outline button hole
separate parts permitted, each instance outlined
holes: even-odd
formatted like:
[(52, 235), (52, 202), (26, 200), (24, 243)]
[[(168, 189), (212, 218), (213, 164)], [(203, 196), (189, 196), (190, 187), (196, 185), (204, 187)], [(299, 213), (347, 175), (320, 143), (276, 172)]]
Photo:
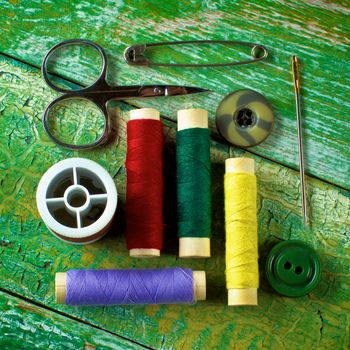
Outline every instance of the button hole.
[(287, 270), (290, 270), (292, 266), (293, 265), (289, 262), (287, 262), (284, 264), (284, 268)]
[(301, 266), (297, 266), (295, 269), (295, 273), (298, 275), (300, 275), (301, 274), (303, 270)]

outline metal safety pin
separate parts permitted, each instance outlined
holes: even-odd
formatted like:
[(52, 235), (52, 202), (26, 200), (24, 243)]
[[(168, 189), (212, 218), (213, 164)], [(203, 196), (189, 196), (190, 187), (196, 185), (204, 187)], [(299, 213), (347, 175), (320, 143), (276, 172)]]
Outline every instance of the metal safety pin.
[[(124, 58), (128, 64), (132, 65), (153, 66), (187, 67), (207, 67), (232, 66), (253, 63), (263, 60), (268, 56), (268, 50), (262, 45), (253, 43), (237, 41), (213, 40), (195, 40), (191, 41), (183, 41), (165, 42), (141, 44), (138, 44), (127, 47), (124, 52)], [(197, 44), (203, 44), (201, 43), (217, 44), (221, 44), (239, 46), (251, 47), (251, 54), (253, 59), (244, 61), (221, 63), (206, 63), (202, 64), (190, 63), (161, 63), (153, 62), (144, 56), (147, 47), (176, 45)]]

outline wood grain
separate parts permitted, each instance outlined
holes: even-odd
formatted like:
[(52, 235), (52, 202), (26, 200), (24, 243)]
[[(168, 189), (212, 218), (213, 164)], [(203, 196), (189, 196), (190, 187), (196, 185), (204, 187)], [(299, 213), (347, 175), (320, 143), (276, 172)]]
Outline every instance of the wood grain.
[(3, 292), (0, 292), (0, 342), (2, 350), (13, 349), (48, 349), (63, 350), (70, 349), (74, 350), (117, 349), (145, 349), (144, 347), (128, 341), (117, 336), (91, 326), (66, 317), (36, 305), (27, 302)]
[[(215, 111), (221, 99), (230, 92), (242, 88), (254, 89), (265, 95), (272, 105), (276, 114), (276, 124), (271, 136), (262, 144), (250, 150), (256, 154), (296, 169), (298, 165), (297, 138), (290, 58), (293, 53), (299, 57), (302, 67), (302, 112), (304, 132), (306, 172), (311, 175), (348, 189), (350, 188), (349, 119), (350, 72), (348, 61), (348, 47), (350, 40), (350, 11), (349, 2), (344, 0), (335, 1), (313, 0), (296, 2), (292, 0), (226, 1), (147, 1), (147, 7), (135, 1), (87, 1), (77, 2), (65, 0), (32, 1), (29, 6), (26, 0), (1, 1), (0, 18), (3, 30), (0, 39), (0, 51), (36, 66), (40, 65), (44, 54), (51, 46), (64, 39), (79, 37), (94, 40), (107, 49), (110, 58), (109, 75), (110, 82), (124, 85), (152, 83), (184, 84), (205, 87), (213, 90), (213, 94), (184, 98), (158, 99), (130, 101), (134, 105), (158, 108), (168, 118), (176, 121), (176, 111), (183, 108), (196, 107), (208, 109), (211, 121), (210, 125), (213, 135), (217, 135), (215, 128)], [(122, 54), (127, 45), (138, 43), (188, 39), (209, 39), (240, 40), (264, 44), (270, 51), (269, 61), (240, 67), (218, 68), (184, 69), (131, 67), (122, 60)], [(235, 49), (209, 48), (204, 51), (197, 47), (158, 51), (158, 56), (165, 55), (165, 60), (210, 61), (220, 59), (232, 60), (240, 57)], [(59, 72), (65, 77), (78, 82), (91, 81), (89, 70), (78, 71), (68, 64)], [(83, 64), (90, 65), (87, 57)]]
[[(350, 307), (349, 248), (350, 199), (347, 191), (313, 178), (308, 178), (312, 221), (312, 227), (307, 230), (302, 228), (298, 172), (249, 153), (238, 150), (213, 140), (211, 146), (213, 173), (213, 221), (212, 258), (205, 260), (182, 260), (177, 258), (176, 229), (174, 221), (175, 199), (175, 123), (164, 118), (166, 138), (166, 247), (160, 259), (143, 260), (130, 258), (125, 245), (123, 214), (125, 198), (125, 124), (131, 107), (122, 103), (113, 103), (109, 111), (115, 122), (111, 143), (92, 151), (76, 152), (65, 150), (48, 141), (41, 124), (41, 114), (44, 107), (54, 96), (41, 80), (39, 70), (0, 55), (0, 127), (3, 136), (0, 140), (0, 287), (74, 317), (150, 347), (160, 349), (246, 348), (257, 349), (330, 349), (348, 348), (349, 342), (349, 311)], [(60, 241), (50, 234), (39, 218), (35, 204), (35, 190), (41, 176), (49, 166), (60, 160), (73, 156), (82, 156), (96, 161), (107, 169), (115, 179), (120, 196), (119, 214), (110, 233), (100, 241), (86, 246), (73, 246)], [(154, 306), (72, 307), (54, 304), (54, 273), (72, 268), (145, 268), (180, 266), (207, 271), (208, 301), (192, 306)], [(224, 274), (223, 179), (225, 158), (242, 155), (255, 158), (258, 183), (258, 208), (261, 285), (259, 292), (259, 306), (255, 308), (228, 308)], [(295, 299), (278, 296), (270, 290), (263, 274), (265, 254), (273, 244), (282, 239), (300, 239), (311, 244), (320, 254), (323, 267), (321, 283), (309, 296)], [(89, 119), (82, 119), (83, 127), (90, 129)]]

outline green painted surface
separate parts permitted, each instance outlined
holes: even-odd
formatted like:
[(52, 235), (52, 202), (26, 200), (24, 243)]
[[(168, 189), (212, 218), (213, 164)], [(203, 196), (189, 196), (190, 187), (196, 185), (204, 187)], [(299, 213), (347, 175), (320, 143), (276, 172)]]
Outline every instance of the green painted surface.
[[(0, 287), (74, 317), (149, 347), (163, 349), (208, 349), (212, 348), (223, 349), (281, 349), (346, 349), (349, 345), (349, 311), (350, 307), (349, 248), (350, 201), (348, 192), (314, 178), (308, 178), (312, 225), (307, 231), (302, 228), (298, 172), (255, 155), (231, 148), (212, 139), (211, 146), (213, 177), (213, 225), (212, 258), (204, 260), (184, 260), (177, 257), (176, 231), (173, 220), (176, 203), (174, 190), (176, 183), (174, 168), (175, 164), (175, 123), (165, 119), (166, 149), (166, 225), (166, 247), (160, 259), (130, 259), (125, 245), (123, 213), (125, 194), (125, 124), (131, 107), (122, 103), (116, 103), (109, 109), (115, 123), (112, 141), (102, 148), (91, 151), (77, 152), (63, 150), (48, 141), (41, 124), (41, 115), (44, 107), (55, 96), (43, 83), (38, 70), (0, 55), (0, 128), (3, 136), (0, 140)], [(260, 265), (262, 271), (266, 254), (273, 243), (283, 239), (300, 239), (311, 244), (320, 254), (323, 270), (320, 284), (310, 295), (296, 299), (285, 298), (272, 293), (261, 271), (261, 287), (259, 291), (259, 306), (255, 308), (227, 308), (224, 269), (223, 184), (224, 161), (228, 156), (243, 155), (255, 157), (258, 181), (258, 209)], [(54, 163), (72, 156), (82, 156), (96, 161), (103, 165), (115, 179), (120, 196), (119, 214), (110, 233), (99, 242), (85, 246), (68, 245), (51, 235), (41, 221), (35, 206), (35, 189), (43, 172)], [(174, 305), (170, 306), (84, 307), (72, 307), (54, 304), (54, 276), (57, 271), (64, 271), (70, 268), (103, 268), (160, 267), (180, 266), (207, 270), (208, 300), (193, 306)], [(73, 113), (72, 118), (82, 119), (83, 125), (90, 128), (89, 120)], [(25, 337), (27, 331), (18, 327), (18, 333)], [(76, 335), (84, 333), (77, 327)], [(54, 342), (59, 345), (59, 339)]]
[[(212, 133), (216, 135), (214, 119), (215, 111), (222, 97), (235, 90), (249, 88), (261, 93), (271, 102), (276, 114), (276, 123), (272, 134), (265, 142), (250, 151), (254, 153), (296, 169), (298, 165), (294, 97), (290, 64), (290, 55), (295, 54), (301, 59), (302, 112), (304, 121), (305, 161), (308, 174), (349, 189), (350, 159), (348, 155), (350, 74), (348, 59), (348, 49), (350, 34), (350, 11), (349, 2), (345, 0), (275, 1), (269, 0), (245, 1), (166, 1), (152, 0), (147, 2), (90, 0), (86, 1), (54, 0), (28, 2), (24, 0), (1, 1), (0, 15), (2, 34), (0, 38), (0, 51), (39, 67), (46, 50), (63, 39), (82, 37), (96, 41), (107, 49), (111, 62), (109, 76), (111, 82), (125, 85), (155, 82), (194, 85), (213, 89), (213, 94), (186, 98), (174, 98), (165, 102), (161, 99), (132, 101), (137, 106), (155, 106), (170, 119), (175, 120), (177, 110), (189, 106), (197, 106), (209, 110)], [(122, 53), (129, 44), (185, 39), (211, 39), (240, 40), (264, 44), (270, 51), (269, 61), (238, 67), (189, 69), (129, 67), (123, 60)], [(157, 57), (167, 54), (165, 58), (174, 60), (231, 60), (241, 57), (235, 48), (222, 51), (216, 47), (205, 49), (195, 47), (185, 49), (179, 48), (152, 51)], [(90, 68), (80, 73), (67, 64), (60, 73), (75, 81), (91, 81)], [(84, 65), (90, 61), (85, 57)]]
[(2, 350), (13, 349), (48, 349), (63, 350), (70, 349), (75, 350), (82, 349), (86, 350), (119, 349), (145, 349), (145, 348), (114, 335), (88, 325), (66, 317), (41, 307), (24, 301), (0, 291), (0, 342)]

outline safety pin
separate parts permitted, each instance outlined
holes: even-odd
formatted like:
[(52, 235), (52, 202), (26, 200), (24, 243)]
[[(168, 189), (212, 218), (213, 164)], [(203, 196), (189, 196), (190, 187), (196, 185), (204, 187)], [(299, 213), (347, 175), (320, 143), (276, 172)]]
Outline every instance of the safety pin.
[[(187, 67), (207, 67), (232, 66), (253, 63), (263, 60), (268, 57), (268, 50), (262, 45), (253, 43), (237, 41), (213, 40), (196, 40), (192, 41), (183, 41), (165, 42), (141, 44), (138, 44), (127, 47), (124, 52), (124, 58), (128, 64), (132, 65), (153, 66)], [(196, 44), (202, 44), (200, 43), (218, 44), (222, 44), (239, 46), (252, 47), (251, 54), (254, 59), (244, 61), (221, 63), (206, 63), (202, 64), (188, 63), (160, 63), (152, 62), (143, 55), (148, 47), (173, 45)]]

